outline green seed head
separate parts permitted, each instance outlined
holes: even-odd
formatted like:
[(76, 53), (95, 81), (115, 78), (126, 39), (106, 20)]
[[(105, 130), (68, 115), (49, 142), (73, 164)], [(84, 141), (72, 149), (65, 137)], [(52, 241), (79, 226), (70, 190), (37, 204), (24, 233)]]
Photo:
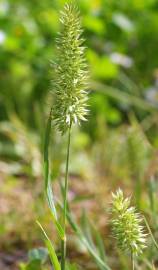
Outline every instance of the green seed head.
[(53, 109), (52, 113), (55, 124), (60, 132), (64, 134), (70, 126), (74, 123), (80, 123), (81, 120), (86, 120), (87, 111), (87, 94), (85, 90), (87, 89), (87, 67), (84, 55), (84, 51), (85, 49), (82, 45), (84, 41), (81, 36), (82, 32), (80, 20), (79, 16), (79, 12), (73, 4), (66, 4), (63, 11), (62, 10), (60, 19), (61, 25), (61, 30), (59, 34), (56, 42), (57, 58), (56, 62), (53, 66), (54, 68), (53, 91)]
[(125, 198), (121, 189), (118, 189), (116, 193), (112, 195), (113, 199), (112, 206), (112, 231), (113, 235), (117, 240), (118, 245), (121, 249), (125, 251), (127, 250), (131, 252), (133, 254), (137, 256), (140, 255), (145, 247), (146, 238), (146, 234), (144, 232), (144, 228), (141, 224), (142, 220), (141, 216), (136, 211), (135, 207), (131, 207), (130, 204), (130, 198)]

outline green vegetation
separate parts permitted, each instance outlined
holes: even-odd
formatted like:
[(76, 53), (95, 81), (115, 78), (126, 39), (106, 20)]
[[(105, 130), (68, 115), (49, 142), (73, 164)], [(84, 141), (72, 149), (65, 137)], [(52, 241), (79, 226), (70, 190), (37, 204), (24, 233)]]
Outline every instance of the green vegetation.
[[(125, 1), (85, 0), (74, 1), (80, 12), (80, 16), (70, 1), (58, 0), (32, 1), (20, 0), (0, 0), (0, 78), (1, 82), (0, 101), (0, 212), (0, 269), (42, 270), (57, 269), (75, 270), (86, 269), (142, 269), (157, 269), (158, 265), (157, 249), (158, 215), (157, 153), (158, 139), (157, 113), (158, 109), (157, 70), (157, 44), (158, 34), (157, 11), (158, 5), (156, 0), (129, 0)], [(121, 215), (116, 199), (123, 192), (128, 199), (120, 199), (124, 211)], [(140, 255), (143, 246), (142, 239), (146, 238), (146, 247)], [(111, 224), (111, 204), (113, 200), (113, 221)], [(141, 222), (144, 228), (142, 231), (138, 213), (144, 218)], [(130, 198), (137, 209), (129, 207)], [(65, 6), (64, 13), (59, 14), (66, 2), (71, 3)], [(131, 267), (131, 256), (127, 256), (130, 252), (132, 256), (133, 265)], [(120, 186), (122, 191), (115, 192)], [(87, 85), (87, 76), (91, 79)], [(82, 34), (81, 24), (84, 30)], [(111, 193), (115, 194), (113, 199)]]

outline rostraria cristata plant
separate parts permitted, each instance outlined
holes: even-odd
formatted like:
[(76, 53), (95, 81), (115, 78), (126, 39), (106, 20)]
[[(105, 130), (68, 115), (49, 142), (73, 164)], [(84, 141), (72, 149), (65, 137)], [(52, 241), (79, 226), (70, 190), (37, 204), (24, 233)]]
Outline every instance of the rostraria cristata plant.
[(143, 250), (146, 246), (146, 235), (144, 232), (144, 228), (142, 225), (142, 218), (138, 212), (137, 214), (135, 207), (131, 206), (130, 205), (130, 199), (129, 197), (125, 198), (121, 189), (118, 189), (115, 194), (113, 192), (112, 195), (113, 199), (112, 204), (112, 232), (117, 241), (118, 247), (124, 251), (125, 252), (129, 251), (131, 253), (132, 257), (133, 268), (134, 270), (134, 258), (142, 254)]
[(64, 235), (64, 239), (61, 246), (62, 250), (61, 251), (61, 269), (65, 270), (66, 244), (66, 225), (67, 203), (68, 179), (69, 155), (70, 144), (71, 134), (71, 127), (73, 123), (77, 124), (82, 120), (86, 120), (87, 110), (87, 67), (84, 55), (85, 48), (82, 46), (83, 40), (81, 36), (82, 32), (78, 9), (74, 5), (70, 4), (71, 5), (66, 4), (60, 18), (61, 26), (61, 30), (58, 36), (56, 44), (57, 54), (57, 59), (54, 65), (54, 70), (53, 91), (52, 89), (53, 99), (52, 114), (53, 122), (56, 126), (59, 131), (63, 134), (68, 131), (67, 155), (65, 176), (64, 193), (63, 225)]

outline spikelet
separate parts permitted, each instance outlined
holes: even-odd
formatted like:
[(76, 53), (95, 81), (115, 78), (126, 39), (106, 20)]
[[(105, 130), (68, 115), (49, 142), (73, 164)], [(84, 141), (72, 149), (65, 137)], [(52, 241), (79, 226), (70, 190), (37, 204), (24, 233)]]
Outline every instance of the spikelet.
[(141, 225), (142, 219), (139, 213), (137, 213), (135, 207), (131, 207), (130, 204), (130, 199), (129, 197), (125, 198), (121, 189), (118, 189), (116, 193), (114, 194), (112, 193), (113, 200), (112, 205), (112, 232), (114, 237), (116, 238), (119, 249), (120, 248), (124, 251), (130, 251), (133, 255), (137, 256), (141, 254), (143, 250), (146, 246), (145, 244), (146, 240), (146, 235), (144, 232), (144, 227)]
[(86, 120), (87, 111), (87, 92), (86, 94), (88, 76), (87, 67), (84, 55), (84, 51), (85, 49), (82, 45), (84, 40), (81, 36), (82, 32), (78, 9), (72, 4), (66, 4), (63, 11), (62, 10), (60, 20), (61, 24), (61, 28), (60, 32), (56, 41), (57, 60), (53, 65), (54, 71), (53, 88), (52, 92), (53, 96), (53, 109), (52, 114), (54, 122), (60, 132), (64, 134), (70, 126), (74, 123), (80, 123), (81, 120)]

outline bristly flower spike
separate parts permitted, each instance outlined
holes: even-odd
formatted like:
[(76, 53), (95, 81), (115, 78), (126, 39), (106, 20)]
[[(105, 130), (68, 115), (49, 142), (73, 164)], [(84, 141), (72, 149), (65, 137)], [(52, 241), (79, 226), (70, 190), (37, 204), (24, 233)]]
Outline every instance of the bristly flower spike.
[(82, 32), (78, 9), (72, 4), (66, 4), (63, 11), (62, 10), (60, 20), (61, 26), (61, 30), (56, 41), (57, 60), (55, 64), (53, 64), (54, 69), (53, 90), (52, 92), (53, 96), (53, 110), (52, 114), (54, 122), (60, 132), (64, 134), (73, 123), (80, 123), (81, 120), (85, 121), (88, 112), (87, 107), (87, 94), (86, 90), (88, 85), (87, 82), (88, 76), (87, 67), (84, 55), (85, 48), (82, 45), (84, 41), (81, 36)]
[(135, 207), (131, 207), (130, 204), (131, 200), (129, 197), (125, 198), (121, 189), (118, 189), (115, 194), (112, 193), (113, 200), (112, 203), (112, 232), (114, 237), (116, 238), (119, 249), (120, 248), (124, 251), (130, 251), (133, 256), (137, 256), (141, 254), (143, 250), (146, 246), (145, 244), (146, 240), (146, 235), (144, 232), (144, 227), (140, 224), (142, 223), (142, 219), (139, 213), (137, 213)]

